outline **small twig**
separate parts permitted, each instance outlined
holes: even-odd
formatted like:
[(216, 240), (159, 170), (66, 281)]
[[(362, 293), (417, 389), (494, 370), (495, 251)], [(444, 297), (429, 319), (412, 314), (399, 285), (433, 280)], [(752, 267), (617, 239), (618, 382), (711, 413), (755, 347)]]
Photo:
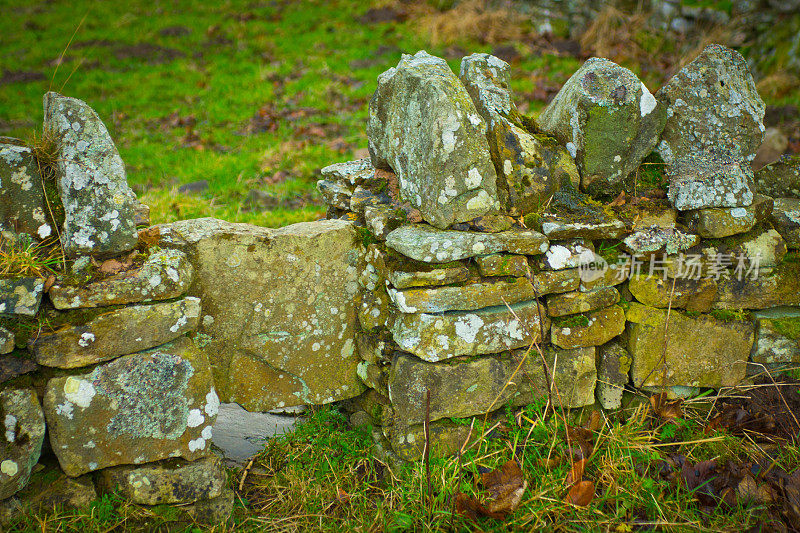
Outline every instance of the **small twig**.
[(247, 477), (250, 470), (251, 469), (255, 459), (255, 457), (252, 457), (247, 464), (244, 469), (241, 476), (238, 486), (238, 491), (240, 492), (242, 491)]
[(660, 365), (662, 369), (662, 382), (661, 380), (662, 392), (665, 388), (666, 380), (666, 359), (668, 335), (668, 328), (676, 282), (677, 278), (673, 278), (672, 286), (669, 299), (666, 318), (664, 328), (664, 339), (662, 353), (658, 363), (649, 372), (642, 381), (639, 387), (642, 387)]

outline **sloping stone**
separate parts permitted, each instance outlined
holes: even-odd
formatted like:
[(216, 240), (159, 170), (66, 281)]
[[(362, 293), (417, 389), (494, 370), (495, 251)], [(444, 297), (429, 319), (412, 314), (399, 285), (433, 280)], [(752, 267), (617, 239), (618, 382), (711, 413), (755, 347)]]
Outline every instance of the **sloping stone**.
[(50, 379), (43, 402), (52, 447), (64, 472), (71, 476), (122, 464), (139, 464), (172, 457), (194, 460), (207, 454), (212, 436), (212, 428), (220, 403), (214, 388), (207, 357), (185, 338), (148, 351), (122, 357), (96, 367), (89, 373)]
[(96, 477), (98, 488), (102, 493), (114, 492), (138, 504), (149, 505), (187, 503), (211, 499), (221, 495), (227, 482), (227, 475), (219, 456), (212, 455), (189, 462), (183, 459), (169, 459), (142, 465), (124, 465), (101, 470)]
[[(408, 354), (400, 354), (394, 359), (389, 379), (389, 393), (396, 420), (401, 420), (406, 425), (423, 424), (426, 414), (426, 390), (430, 392), (430, 420), (435, 421), (446, 417), (463, 418), (493, 411), (508, 403), (523, 405), (548, 396), (541, 359), (530, 352), (519, 350), (511, 353), (480, 357), (470, 361), (455, 364), (426, 362)], [(550, 349), (545, 352), (550, 374), (563, 396), (564, 407), (577, 407), (594, 403), (594, 388), (596, 377), (594, 348), (579, 350)]]
[(787, 246), (782, 236), (768, 224), (757, 224), (752, 230), (746, 233), (732, 236), (722, 240), (707, 242), (714, 246), (718, 252), (730, 254), (734, 259), (734, 265), (738, 265), (739, 261), (743, 261), (745, 265), (758, 264), (759, 269), (764, 268), (771, 268), (780, 264), (787, 253)]
[(41, 303), (43, 289), (45, 280), (41, 278), (25, 277), (27, 278), (0, 278), (0, 314), (15, 315), (32, 316), (36, 314)]
[(598, 347), (598, 360), (597, 375), (596, 398), (604, 409), (620, 409), (624, 389), (629, 380), (629, 373), (632, 361), (630, 356), (624, 346), (619, 341), (611, 341)]
[(11, 231), (15, 233), (26, 233), (39, 239), (43, 239), (54, 235), (52, 221), (48, 219), (45, 202), (44, 190), (37, 163), (30, 148), (21, 144), (0, 141), (0, 231)]
[(789, 197), (800, 198), (800, 156), (796, 155), (794, 156), (784, 156), (779, 160), (761, 169), (755, 173), (754, 180), (754, 187), (756, 192), (776, 198), (783, 197)]
[(95, 112), (84, 101), (63, 96), (54, 92), (47, 92), (44, 97), (44, 128), (56, 133), (58, 141), (58, 184), (65, 215), (64, 227), (61, 236), (65, 253), (72, 257), (82, 254), (115, 254), (133, 249), (138, 241), (134, 218), (139, 201), (127, 184), (124, 164), (105, 126)]
[(15, 348), (15, 337), (13, 333), (0, 325), (0, 354), (6, 354), (12, 352)]
[(690, 211), (686, 214), (685, 221), (689, 230), (705, 238), (721, 238), (750, 231), (756, 223), (755, 212), (755, 204), (746, 207), (724, 208), (709, 208)]
[(551, 343), (563, 349), (572, 349), (584, 347), (597, 346), (604, 344), (623, 332), (625, 328), (625, 314), (620, 306), (613, 305), (609, 307), (585, 314), (569, 316), (554, 320), (551, 329)]
[(427, 225), (408, 225), (399, 228), (388, 234), (386, 242), (387, 246), (410, 258), (428, 263), (444, 263), (490, 253), (507, 252), (525, 255), (541, 254), (548, 250), (549, 241), (537, 231), (527, 230), (512, 230), (489, 234), (483, 233), (459, 231), (442, 231)]
[(66, 326), (53, 333), (38, 336), (30, 347), (38, 364), (51, 367), (74, 368), (94, 364), (161, 345), (176, 339), (197, 327), (200, 317), (200, 299), (188, 297), (178, 301), (127, 307), (99, 315), (84, 325)]
[(770, 221), (786, 242), (786, 246), (790, 248), (800, 248), (800, 199), (796, 198), (776, 198), (774, 202), (774, 207), (770, 217)]
[(510, 311), (505, 305), (482, 309), (472, 312), (452, 312), (440, 314), (403, 314), (396, 319), (391, 327), (393, 338), (402, 350), (412, 353), (429, 362), (434, 362), (458, 356), (487, 354), (529, 346), (532, 342), (542, 342), (542, 331), (547, 332), (549, 325), (546, 309), (543, 305), (537, 308), (536, 301), (513, 304)]
[(579, 268), (572, 268), (561, 270), (543, 270), (536, 273), (532, 276), (533, 285), (537, 295), (541, 297), (548, 294), (570, 292), (578, 289), (581, 282)]
[(359, 301), (358, 273), (364, 269), (363, 252), (357, 230), (352, 223), (336, 220), (295, 224), (278, 230), (205, 218), (183, 221), (157, 227), (164, 246), (175, 246), (185, 251), (195, 266), (196, 276), (190, 294), (202, 298), (203, 314), (196, 338), (211, 357), (217, 384), (225, 401), (236, 402), (252, 412), (297, 405), (329, 403), (359, 395), (364, 388), (356, 374), (358, 361), (354, 341)]
[(751, 356), (753, 362), (767, 365), (777, 363), (800, 363), (800, 316), (796, 313), (783, 316), (764, 316), (756, 318), (756, 339)]
[(0, 416), (2, 414), (3, 436), (0, 440), (2, 451), (0, 455), (0, 500), (7, 498), (24, 488), (28, 481), (32, 470), (39, 460), (45, 433), (45, 419), (35, 391), (28, 389), (9, 389), (0, 391)]
[(614, 287), (603, 287), (592, 291), (584, 292), (579, 291), (548, 296), (547, 300), (548, 314), (552, 317), (556, 317), (587, 312), (610, 306), (617, 303), (621, 297), (619, 293)]
[(535, 295), (530, 281), (526, 278), (513, 278), (493, 281), (478, 281), (456, 286), (452, 286), (429, 288), (415, 288), (399, 291), (392, 289), (388, 291), (390, 297), (400, 311), (404, 313), (432, 313), (448, 311), (464, 311), (515, 303), (535, 299)]
[(319, 180), (317, 183), (317, 189), (322, 196), (323, 200), (327, 205), (341, 209), (349, 210), (351, 198), (354, 192), (352, 187), (338, 182), (326, 180)]
[(540, 114), (537, 121), (543, 131), (558, 138), (567, 148), (576, 161), (581, 175), (581, 186), (584, 191), (595, 193), (608, 193), (621, 190), (627, 177), (655, 147), (666, 119), (666, 107), (660, 105), (639, 79), (631, 71), (603, 58), (591, 58), (582, 65), (565, 84), (553, 100)]
[(680, 210), (710, 207), (727, 207), (748, 206), (752, 201), (752, 172), (750, 165), (762, 141), (764, 130), (763, 121), (765, 106), (757, 92), (754, 81), (743, 58), (738, 52), (717, 44), (713, 44), (706, 47), (698, 57), (680, 71), (663, 87), (657, 92), (656, 97), (668, 110), (668, 118), (657, 150), (667, 165), (667, 173), (670, 177), (669, 197)]
[(635, 386), (683, 386), (716, 388), (739, 385), (745, 376), (746, 368), (754, 338), (754, 327), (752, 322), (736, 321), (721, 321), (706, 315), (690, 318), (675, 310), (670, 313), (666, 352), (664, 358), (664, 329), (667, 319), (667, 311), (632, 303), (626, 313), (628, 324), (628, 349), (633, 360), (631, 374)]
[(396, 67), (381, 74), (378, 79), (378, 87), (370, 102), (367, 130), (371, 159), (374, 167), (393, 170), (398, 175), (401, 198), (420, 210), (423, 218), (434, 226), (444, 229), (455, 222), (463, 222), (500, 208), (496, 188), (496, 173), (491, 161), (485, 134), (485, 123), (478, 113), (466, 90), (444, 60), (421, 51), (413, 56), (404, 55)]
[(166, 249), (153, 252), (139, 269), (121, 273), (99, 281), (78, 285), (57, 283), (51, 287), (48, 293), (53, 304), (58, 309), (89, 308), (132, 303), (147, 302), (175, 298), (184, 294), (192, 283), (194, 275), (194, 269), (185, 254), (178, 250)]
[(764, 309), (784, 305), (800, 305), (800, 261), (796, 257), (791, 260), (787, 259), (775, 268), (769, 269), (761, 269), (756, 272), (730, 273), (721, 276), (718, 282), (717, 296), (712, 307), (719, 309)]
[(356, 160), (329, 165), (321, 169), (320, 173), (325, 179), (335, 181), (342, 181), (352, 186), (359, 184), (368, 179), (374, 174), (374, 168), (369, 158), (364, 158)]
[(688, 279), (682, 278), (674, 278), (674, 291), (673, 287), (673, 279), (666, 279), (662, 276), (652, 276), (645, 274), (636, 274), (629, 279), (628, 288), (633, 296), (640, 302), (645, 305), (658, 308), (667, 308), (671, 304), (671, 308), (682, 308), (694, 312), (705, 312), (710, 310), (717, 293), (717, 282), (711, 278)]
[[(412, 260), (394, 251), (370, 245), (366, 254), (367, 270), (375, 273), (380, 284), (384, 278), (389, 281), (396, 289), (403, 289), (418, 287), (438, 286), (466, 282), (470, 277), (470, 271), (466, 264), (455, 261), (447, 263), (428, 263)], [(361, 285), (370, 290), (375, 290), (367, 283)]]

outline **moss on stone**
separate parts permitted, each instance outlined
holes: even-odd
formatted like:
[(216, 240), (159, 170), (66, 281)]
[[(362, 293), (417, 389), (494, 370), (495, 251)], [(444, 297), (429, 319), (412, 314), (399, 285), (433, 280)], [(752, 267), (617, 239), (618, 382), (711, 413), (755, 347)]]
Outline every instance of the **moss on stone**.
[(739, 321), (747, 321), (751, 320), (751, 315), (749, 312), (739, 309), (740, 310), (720, 309), (714, 309), (709, 312), (710, 315), (718, 320), (726, 322)]
[(562, 328), (585, 327), (589, 325), (589, 318), (583, 314), (575, 314), (561, 317), (556, 317), (552, 319), (553, 325)]
[(791, 339), (800, 341), (800, 317), (786, 317), (782, 318), (777, 318), (769, 319), (770, 324), (774, 327), (777, 332), (782, 335)]

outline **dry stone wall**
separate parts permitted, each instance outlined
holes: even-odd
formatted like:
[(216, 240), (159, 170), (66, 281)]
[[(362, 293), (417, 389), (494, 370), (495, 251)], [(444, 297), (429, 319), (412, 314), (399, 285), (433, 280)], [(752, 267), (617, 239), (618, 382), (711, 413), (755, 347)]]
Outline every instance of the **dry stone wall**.
[[(631, 71), (599, 57), (585, 62), (536, 121), (519, 113), (508, 85), (508, 64), (484, 53), (467, 56), (457, 77), (443, 60), (420, 51), (380, 76), (369, 110), (369, 158), (324, 167), (318, 188), (328, 207), (327, 220), (272, 229), (205, 218), (154, 226), (126, 182), (124, 165), (101, 119), (84, 102), (52, 93), (45, 95), (45, 129), (55, 155), (49, 162), (41, 149), (14, 139), (0, 138), (0, 244), (10, 251), (57, 252), (54, 273), (31, 269), (0, 277), (0, 500), (0, 516), (53, 501), (53, 486), (70, 490), (76, 505), (115, 489), (142, 505), (177, 504), (197, 518), (219, 523), (231, 512), (232, 495), (210, 443), (220, 402), (235, 402), (253, 411), (346, 401), (356, 422), (372, 423), (381, 446), (407, 460), (421, 456), (426, 409), (436, 454), (456, 451), (470, 433), (470, 419), (494, 415), (505, 407), (555, 399), (565, 407), (620, 407), (624, 390), (664, 388), (676, 395), (739, 385), (755, 373), (800, 363), (800, 175), (798, 160), (783, 159), (753, 174), (749, 165), (762, 139), (764, 106), (738, 53), (714, 44), (657, 92), (651, 92)], [(42, 453), (53, 453), (63, 474), (48, 489), (29, 479)]]

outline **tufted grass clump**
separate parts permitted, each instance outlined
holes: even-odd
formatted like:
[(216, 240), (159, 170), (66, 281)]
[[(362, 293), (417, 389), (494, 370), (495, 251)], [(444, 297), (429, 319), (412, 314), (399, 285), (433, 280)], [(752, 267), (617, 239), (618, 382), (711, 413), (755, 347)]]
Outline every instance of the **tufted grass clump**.
[(62, 264), (61, 250), (57, 243), (54, 239), (37, 243), (29, 235), (21, 234), (13, 238), (0, 236), (0, 277), (46, 277), (59, 271)]

